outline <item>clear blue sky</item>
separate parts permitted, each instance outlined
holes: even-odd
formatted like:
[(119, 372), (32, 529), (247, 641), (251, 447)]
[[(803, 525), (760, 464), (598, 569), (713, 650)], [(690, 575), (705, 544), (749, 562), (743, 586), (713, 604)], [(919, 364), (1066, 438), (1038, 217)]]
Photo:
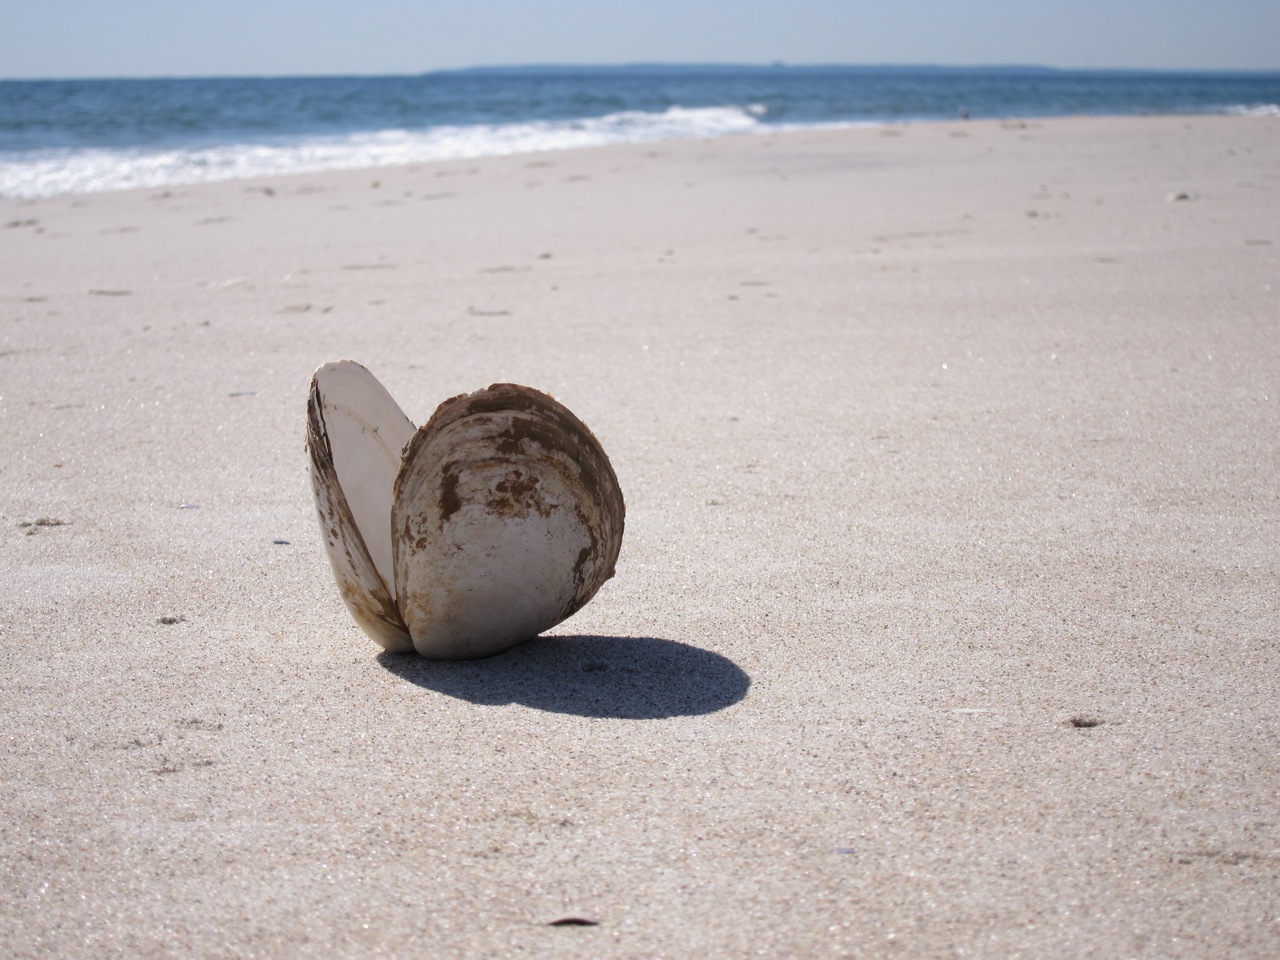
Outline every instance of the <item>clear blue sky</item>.
[(1063, 67), (1280, 70), (1280, 0), (883, 0), (555, 0), (85, 0), (0, 0), (0, 77), (82, 77), (180, 75), (385, 74), (479, 65), (654, 62), (1033, 64)]

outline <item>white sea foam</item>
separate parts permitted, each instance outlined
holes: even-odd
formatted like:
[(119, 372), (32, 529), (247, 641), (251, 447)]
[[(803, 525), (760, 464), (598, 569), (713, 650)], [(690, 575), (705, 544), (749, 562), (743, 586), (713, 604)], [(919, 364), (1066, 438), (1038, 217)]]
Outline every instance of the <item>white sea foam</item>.
[(1232, 115), (1254, 117), (1280, 117), (1280, 104), (1260, 104), (1251, 106), (1244, 105), (1229, 107), (1226, 112)]
[(0, 155), (0, 196), (33, 197), (163, 186), (327, 170), (362, 168), (623, 143), (706, 137), (762, 130), (761, 112), (755, 104), (748, 107), (670, 108), (660, 113), (631, 111), (571, 121), (542, 121), (496, 125), (443, 126), (420, 131), (392, 130), (326, 137), (168, 149), (87, 149), (30, 151)]

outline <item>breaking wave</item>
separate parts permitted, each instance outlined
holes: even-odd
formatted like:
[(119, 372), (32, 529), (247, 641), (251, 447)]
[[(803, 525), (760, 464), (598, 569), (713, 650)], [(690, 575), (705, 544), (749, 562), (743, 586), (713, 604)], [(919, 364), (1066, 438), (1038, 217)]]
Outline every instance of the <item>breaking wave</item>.
[(442, 126), (421, 130), (400, 129), (197, 146), (60, 148), (0, 153), (0, 196), (29, 197), (155, 187), (308, 172), (386, 166), (615, 144), (709, 137), (762, 130), (763, 105), (753, 104), (746, 107), (669, 108), (661, 112), (625, 111), (598, 117), (569, 120)]

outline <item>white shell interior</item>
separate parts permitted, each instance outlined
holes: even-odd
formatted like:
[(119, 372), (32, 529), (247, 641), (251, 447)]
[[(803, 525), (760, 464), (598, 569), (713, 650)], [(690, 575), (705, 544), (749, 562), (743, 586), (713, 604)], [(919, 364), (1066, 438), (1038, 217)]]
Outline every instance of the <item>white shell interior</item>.
[(325, 427), (329, 438), (333, 464), (341, 489), (368, 552), (386, 588), (395, 598), (391, 522), (395, 478), (400, 468), (403, 447), (413, 435), (416, 428), (378, 380), (360, 364), (346, 360), (323, 364), (315, 374), (323, 409)]

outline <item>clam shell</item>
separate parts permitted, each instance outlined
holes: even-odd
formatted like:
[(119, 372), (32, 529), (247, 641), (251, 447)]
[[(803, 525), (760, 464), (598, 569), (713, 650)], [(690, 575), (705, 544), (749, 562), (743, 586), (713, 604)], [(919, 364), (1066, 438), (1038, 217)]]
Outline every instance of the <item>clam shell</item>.
[(577, 417), (547, 394), (516, 384), (497, 384), (444, 402), (417, 432), (370, 372), (349, 360), (322, 366), (312, 380), (308, 436), (313, 487), (329, 557), (344, 601), (359, 625), (384, 649), (400, 651), (411, 649), (431, 658), (460, 659), (489, 656), (538, 635), (579, 610), (613, 574), (623, 535), (625, 507), (616, 476), (597, 439)]

